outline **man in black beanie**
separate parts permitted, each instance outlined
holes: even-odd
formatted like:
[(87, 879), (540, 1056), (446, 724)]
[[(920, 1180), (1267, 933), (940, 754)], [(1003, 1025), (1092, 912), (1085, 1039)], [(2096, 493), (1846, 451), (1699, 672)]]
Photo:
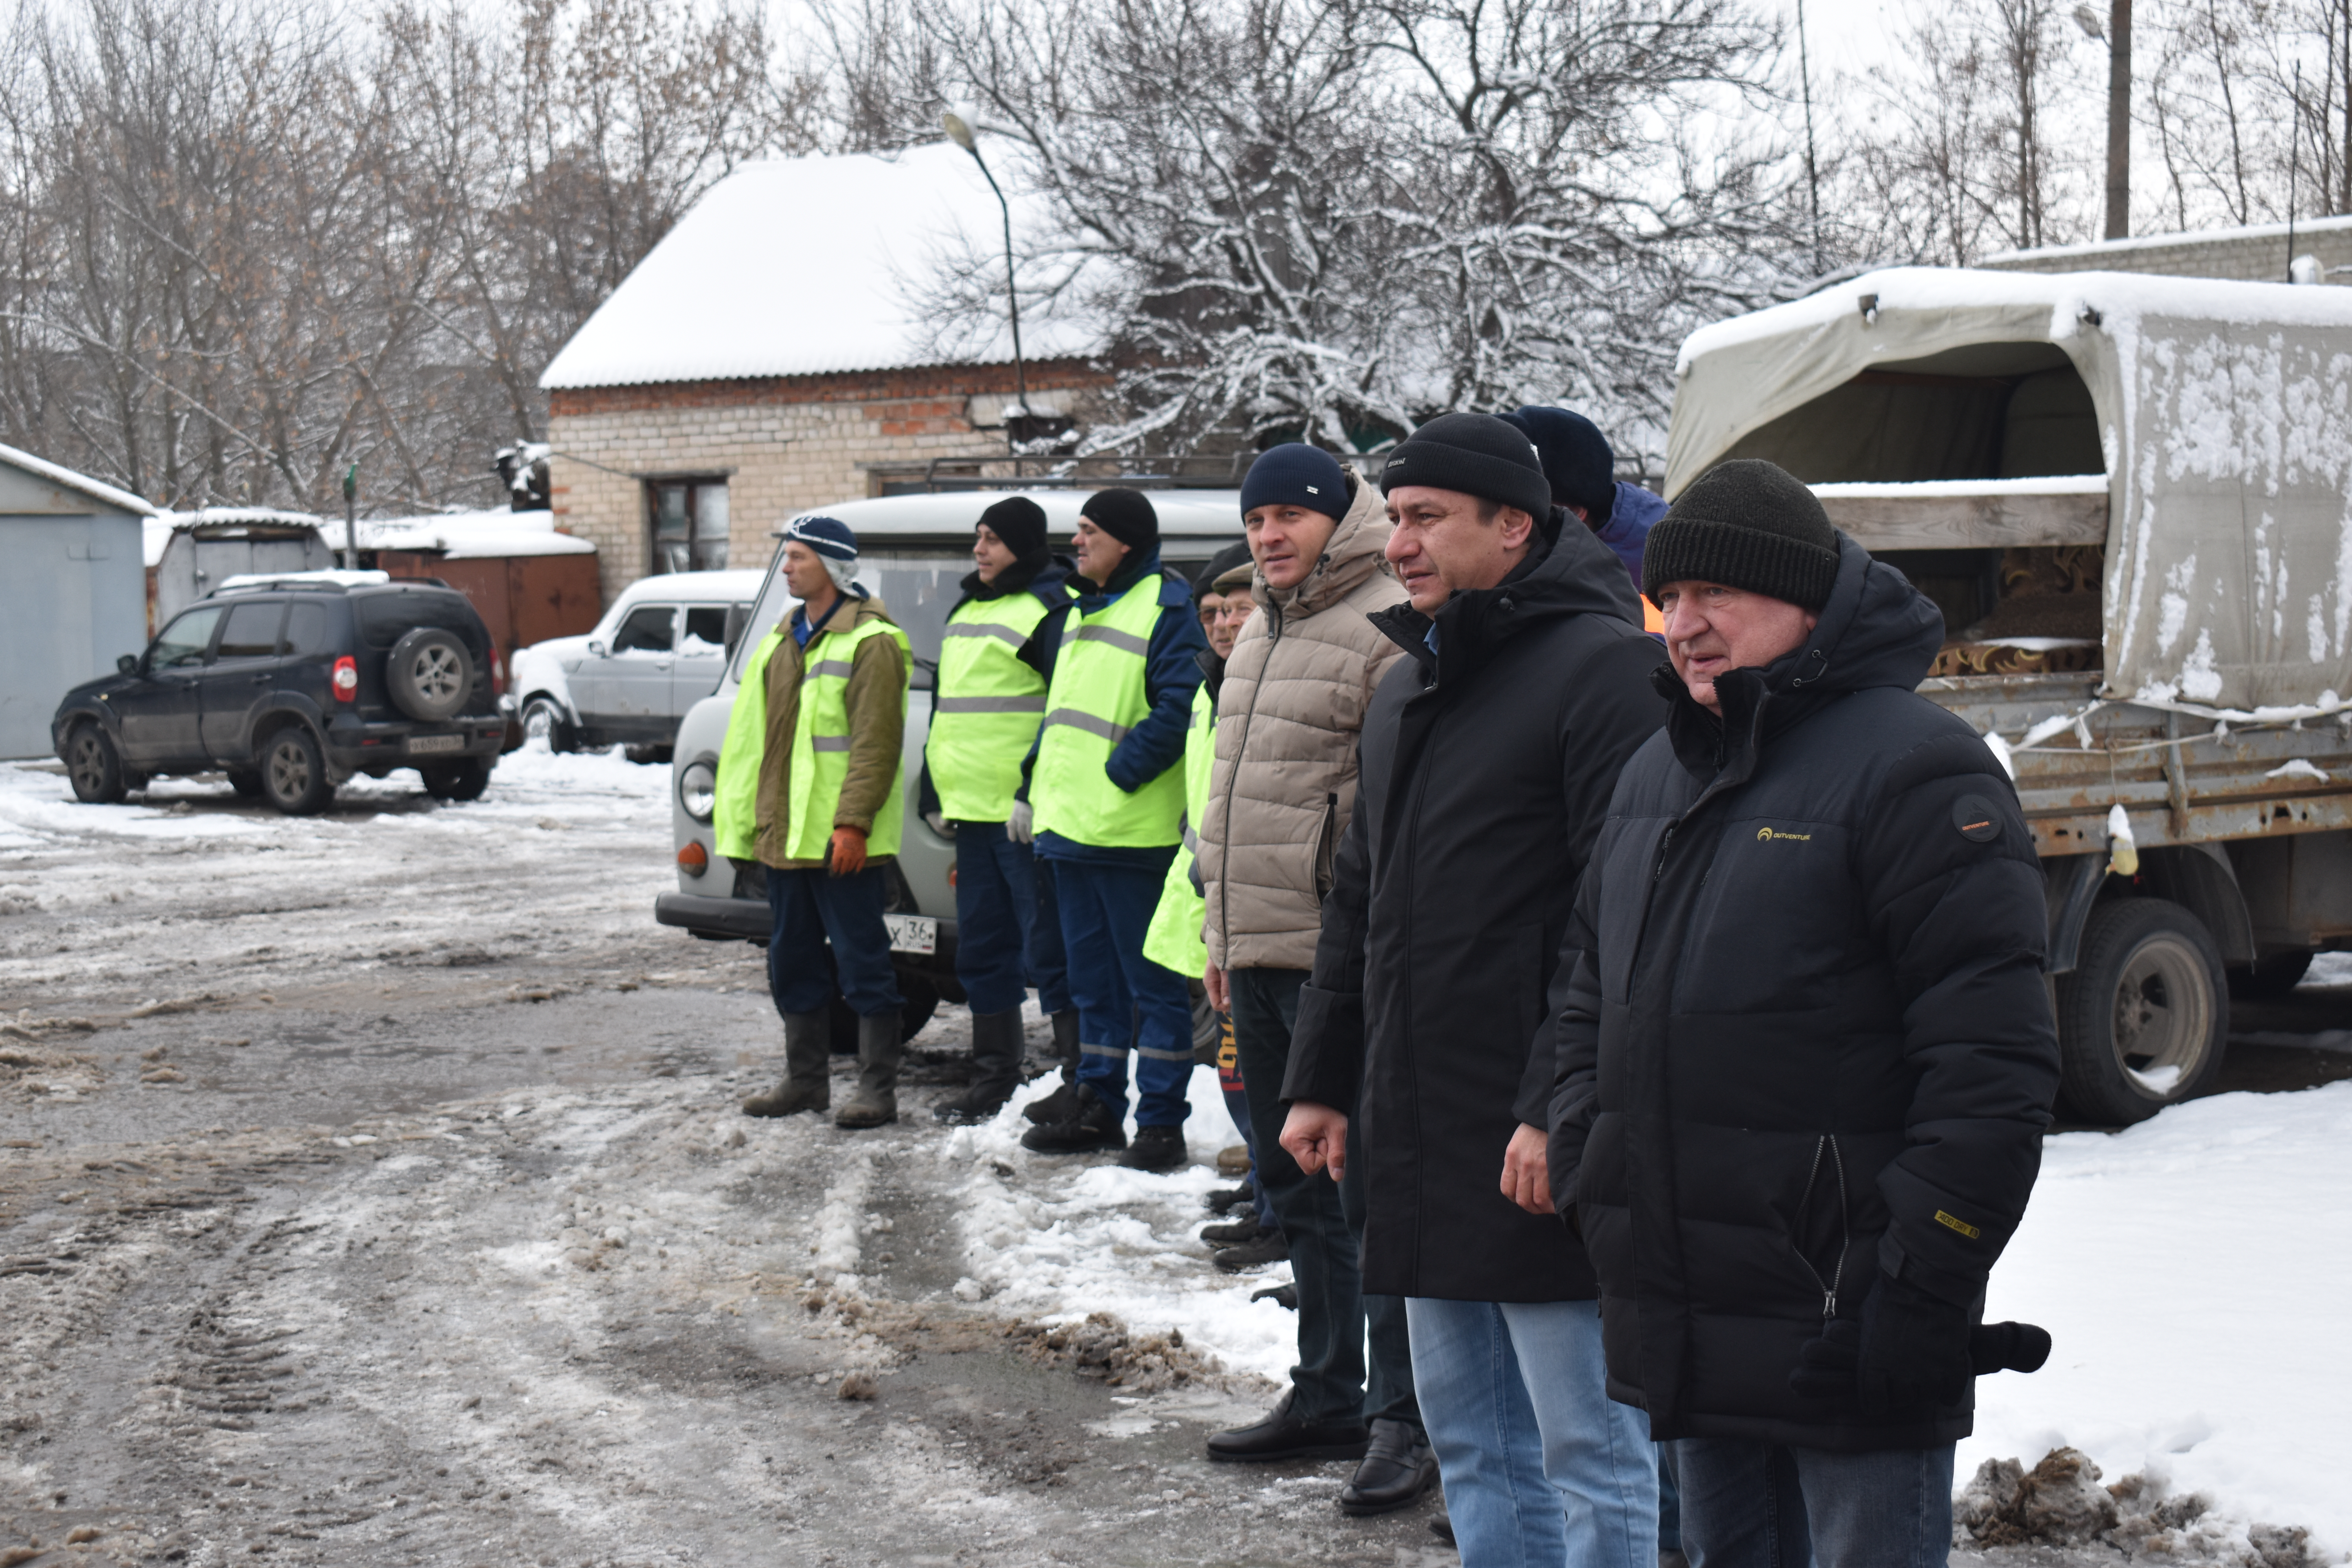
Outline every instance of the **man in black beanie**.
[(1610, 1393), (1642, 1408), (1673, 1454), (1685, 1549), (1704, 1563), (1808, 1563), (1825, 1568), (1941, 1568), (1950, 1546), (1954, 1442), (1971, 1431), (1971, 1332), (1990, 1269), (2024, 1211), (2059, 1075), (2054, 1030), (2043, 982), (2044, 885), (2012, 784), (1969, 726), (1914, 691), (1940, 647), (1944, 621), (1933, 602), (1833, 528), (1807, 487), (1768, 462), (1738, 459), (1714, 467), (1685, 489), (1647, 541), (1644, 589), (1664, 615), (1670, 716), (1618, 781), (1560, 957), (1549, 1171), (1557, 1205), (1588, 1246), (1601, 1295)]
[(1664, 704), (1647, 680), (1659, 658), (1623, 568), (1592, 533), (1553, 506), (1551, 488), (1526, 434), (1493, 416), (1454, 414), (1431, 420), (1391, 453), (1381, 479), (1393, 527), (1385, 552), (1410, 601), (1367, 617), (1406, 654), (1381, 679), (1363, 718), (1356, 805), (1339, 847), (1310, 980), (1301, 993), (1283, 1097), (1291, 1102), (1281, 1141), (1306, 1171), (1345, 1169), (1351, 1121), (1363, 1193), (1361, 1290), (1404, 1298), (1413, 1380), (1465, 1567), (1533, 1562), (1653, 1568), (1656, 1555), (1656, 1460), (1640, 1414), (1606, 1397), (1592, 1273), (1580, 1247), (1554, 1218), (1543, 1181), (1545, 1110), (1552, 1073), (1549, 1035), (1535, 1050), (1559, 940), (1619, 767), (1658, 727)]
[(1556, 504), (1587, 524), (1623, 563), (1637, 590), (1641, 583), (1645, 537), (1666, 510), (1665, 501), (1647, 489), (1615, 478), (1615, 456), (1610, 441), (1591, 420), (1568, 409), (1543, 405), (1527, 405), (1499, 416), (1524, 431), (1537, 447)]
[(1022, 764), (1034, 743), (1071, 595), (1068, 565), (1048, 552), (1045, 514), (1034, 500), (1014, 494), (992, 503), (975, 524), (974, 571), (961, 582), (962, 596), (949, 615), (937, 676), (921, 788), (924, 817), (956, 843), (957, 971), (972, 1015), (973, 1080), (965, 1093), (934, 1108), (938, 1119), (958, 1124), (986, 1120), (999, 1109), (1021, 1082), (1021, 1005), (1032, 984), (1052, 1022), (1057, 1054), (1075, 1070), (1078, 1031), (1051, 886), (1035, 874)]

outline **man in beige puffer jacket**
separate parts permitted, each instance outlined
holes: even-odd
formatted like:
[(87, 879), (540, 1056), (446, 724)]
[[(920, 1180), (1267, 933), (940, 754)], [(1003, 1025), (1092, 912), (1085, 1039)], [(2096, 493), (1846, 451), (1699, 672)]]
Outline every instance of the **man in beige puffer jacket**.
[[(1264, 1422), (1210, 1438), (1212, 1458), (1250, 1460), (1362, 1454), (1362, 1463), (1338, 1500), (1349, 1513), (1371, 1514), (1410, 1505), (1435, 1479), (1414, 1395), (1402, 1300), (1360, 1294), (1360, 1190), (1309, 1180), (1278, 1142), (1285, 1113), (1279, 1097), (1300, 993), (1314, 963), (1333, 858), (1356, 795), (1359, 732), (1376, 686), (1402, 650), (1365, 618), (1406, 598), (1382, 556), (1391, 531), (1381, 493), (1324, 452), (1288, 444), (1262, 454), (1244, 480), (1240, 500), (1256, 571), (1251, 592), (1258, 609), (1243, 629), (1224, 670), (1207, 812), (1197, 827), (1212, 1004), (1229, 1011), (1259, 1157), (1256, 1174), (1288, 1241), (1298, 1306), (1298, 1356), (1290, 1393)], [(1371, 1348), (1369, 1384), (1364, 1352), (1368, 1318)]]

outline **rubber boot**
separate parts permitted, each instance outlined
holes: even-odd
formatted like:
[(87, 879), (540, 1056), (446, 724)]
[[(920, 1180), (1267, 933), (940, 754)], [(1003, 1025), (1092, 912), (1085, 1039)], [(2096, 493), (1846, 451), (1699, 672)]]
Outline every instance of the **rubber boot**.
[(830, 1016), (826, 1012), (784, 1015), (786, 1077), (774, 1089), (743, 1100), (742, 1112), (754, 1117), (781, 1117), (804, 1110), (824, 1111), (830, 1104)]
[(858, 1018), (858, 1088), (853, 1098), (835, 1115), (837, 1127), (854, 1130), (875, 1128), (897, 1121), (895, 1089), (903, 1047), (901, 1014), (898, 1008)]
[(1066, 1120), (1076, 1111), (1076, 1070), (1081, 1053), (1078, 1037), (1079, 1015), (1074, 1008), (1051, 1015), (1054, 1041), (1053, 1059), (1059, 1063), (1061, 1084), (1052, 1093), (1024, 1107), (1024, 1116), (1041, 1126)]
[(972, 1057), (975, 1077), (964, 1094), (934, 1109), (937, 1119), (957, 1126), (988, 1121), (1009, 1099), (1020, 1081), (1020, 1066), (1024, 1046), (1021, 1015), (1017, 1008), (1007, 1012), (972, 1016)]

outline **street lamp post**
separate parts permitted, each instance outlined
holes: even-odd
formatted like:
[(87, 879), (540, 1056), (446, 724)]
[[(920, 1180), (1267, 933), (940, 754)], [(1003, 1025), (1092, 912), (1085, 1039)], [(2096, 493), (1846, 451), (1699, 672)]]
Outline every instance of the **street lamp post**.
[(1009, 203), (978, 150), (975, 130), (966, 120), (951, 110), (942, 113), (942, 125), (949, 138), (972, 156), (998, 199), (1003, 216), (1008, 280), (1008, 297), (1016, 379), (1015, 406), (1005, 414), (1008, 447), (1017, 452), (1016, 420), (1025, 421), (1030, 412), (1026, 402), (1025, 370), (1022, 350)]

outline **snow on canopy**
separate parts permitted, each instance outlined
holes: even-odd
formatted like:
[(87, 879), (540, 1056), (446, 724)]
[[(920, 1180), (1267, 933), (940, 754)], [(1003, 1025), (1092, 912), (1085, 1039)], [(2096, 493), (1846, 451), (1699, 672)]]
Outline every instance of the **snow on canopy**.
[[(1003, 256), (1003, 211), (977, 164), (960, 148), (940, 143), (879, 155), (814, 156), (747, 163), (712, 184), (560, 352), (539, 382), (553, 389), (881, 370), (939, 363), (929, 321), (917, 300), (927, 279), (950, 258)], [(1084, 353), (1097, 346), (1096, 334), (1073, 323), (1024, 318), (1024, 351), (1030, 359)], [(1008, 180), (1016, 238), (1043, 228), (1044, 205)], [(967, 363), (1010, 363), (1013, 342), (1007, 329), (964, 359)]]
[[(1683, 344), (1668, 447), (1668, 497), (1750, 437), (1871, 370), (1997, 375), (2003, 353), (2025, 367), (2037, 348), (2052, 364), (2071, 364), (2089, 393), (2108, 479), (2109, 520), (2104, 570), (2105, 696), (2209, 711), (2340, 708), (2352, 687), (2352, 289), (2095, 272), (2035, 274), (1905, 268), (1871, 272), (1799, 300), (1702, 328)], [(1809, 481), (1866, 477), (1801, 471)], [(1951, 481), (1968, 474), (1920, 473), (1912, 477)]]
[[(552, 512), (541, 510), (518, 512), (498, 509), (385, 519), (360, 519), (356, 530), (362, 550), (437, 552), (446, 560), (500, 557), (594, 553), (593, 542), (555, 531)], [(342, 524), (336, 519), (321, 527), (330, 547), (341, 548)]]

